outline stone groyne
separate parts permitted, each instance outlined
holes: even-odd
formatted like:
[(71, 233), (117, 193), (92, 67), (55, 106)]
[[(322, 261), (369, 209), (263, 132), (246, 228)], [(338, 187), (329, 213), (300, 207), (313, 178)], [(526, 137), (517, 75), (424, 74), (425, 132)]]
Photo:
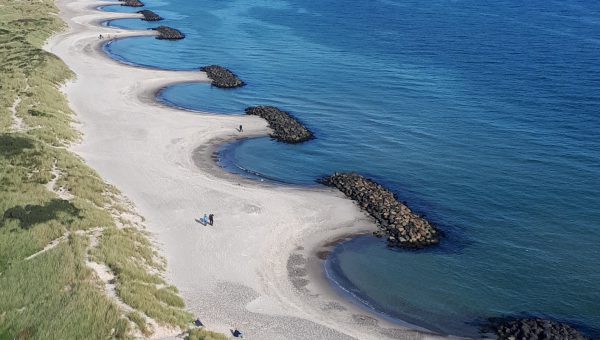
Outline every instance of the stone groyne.
[(209, 66), (205, 66), (200, 68), (200, 70), (206, 72), (208, 77), (212, 80), (212, 85), (221, 88), (232, 88), (244, 86), (246, 84), (232, 72), (226, 68), (216, 65), (211, 65)]
[(497, 334), (499, 340), (520, 339), (551, 339), (574, 340), (584, 340), (589, 339), (570, 325), (554, 321), (535, 318), (525, 318), (523, 319), (501, 319), (491, 320), (492, 323), (491, 330)]
[(269, 126), (273, 131), (271, 137), (281, 142), (293, 144), (300, 143), (314, 138), (314, 135), (301, 123), (288, 113), (271, 106), (257, 106), (255, 107), (250, 107), (245, 109), (246, 114), (259, 116), (267, 120)]
[(152, 11), (150, 10), (142, 10), (137, 12), (138, 13), (142, 14), (143, 16), (142, 20), (147, 21), (159, 21), (164, 19)]
[(119, 0), (122, 2), (121, 5), (122, 6), (135, 7), (143, 7), (144, 5), (144, 3), (138, 0)]
[(170, 27), (164, 26), (160, 26), (154, 29), (154, 30), (158, 31), (159, 35), (155, 38), (165, 40), (179, 40), (184, 38), (185, 36), (183, 33), (176, 29)]
[(335, 187), (341, 191), (348, 197), (357, 202), (361, 208), (375, 218), (380, 230), (373, 233), (378, 237), (387, 236), (388, 245), (407, 248), (422, 248), (438, 244), (440, 240), (440, 232), (430, 223), (420, 216), (414, 213), (404, 204), (397, 200), (394, 194), (376, 182), (354, 173), (336, 173), (319, 181), (328, 186)]

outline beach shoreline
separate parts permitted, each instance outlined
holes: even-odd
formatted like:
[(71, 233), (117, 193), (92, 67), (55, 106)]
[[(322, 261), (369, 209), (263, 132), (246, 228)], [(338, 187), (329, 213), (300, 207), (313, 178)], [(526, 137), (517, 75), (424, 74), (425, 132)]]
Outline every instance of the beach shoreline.
[[(237, 116), (187, 111), (156, 101), (156, 93), (164, 87), (179, 83), (200, 82), (209, 84), (210, 80), (201, 71), (171, 71), (126, 65), (109, 57), (102, 49), (107, 40), (97, 38), (99, 34), (110, 35), (112, 39), (155, 35), (155, 31), (133, 31), (101, 26), (104, 21), (126, 18), (140, 18), (139, 14), (99, 12), (97, 7), (117, 3), (82, 0), (71, 2), (59, 0), (60, 16), (69, 26), (68, 30), (51, 38), (44, 48), (60, 57), (75, 73), (77, 78), (63, 87), (72, 108), (77, 114), (78, 128), (83, 134), (82, 142), (71, 148), (106, 180), (117, 187), (134, 203), (168, 262), (167, 279), (178, 287), (190, 311), (199, 317), (209, 329), (225, 333), (234, 328), (242, 329), (247, 337), (260, 339), (295, 338), (343, 339), (348, 338), (373, 339), (417, 339), (436, 336), (415, 331), (370, 314), (335, 293), (324, 275), (322, 261), (318, 256), (326, 245), (349, 236), (372, 232), (376, 225), (354, 203), (335, 190), (323, 187), (309, 188), (262, 183), (225, 172), (216, 162), (213, 155), (222, 144), (245, 138), (267, 136), (269, 131), (264, 120), (244, 114)], [(201, 226), (193, 220), (203, 213), (215, 213), (215, 227)], [(245, 131), (242, 135), (234, 129), (242, 123)]]

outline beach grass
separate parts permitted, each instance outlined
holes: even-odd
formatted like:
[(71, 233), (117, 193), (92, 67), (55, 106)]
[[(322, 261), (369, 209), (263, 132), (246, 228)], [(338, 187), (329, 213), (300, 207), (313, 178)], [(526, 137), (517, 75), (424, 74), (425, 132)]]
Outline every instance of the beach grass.
[(188, 340), (225, 340), (229, 339), (228, 337), (220, 333), (218, 333), (212, 332), (202, 328), (197, 328), (199, 329), (194, 329), (189, 332), (185, 339)]
[[(156, 252), (146, 233), (123, 216), (133, 212), (120, 200), (118, 191), (106, 183), (77, 156), (67, 149), (68, 145), (79, 140), (80, 136), (72, 126), (73, 114), (59, 87), (74, 76), (61, 60), (40, 48), (51, 34), (64, 28), (52, 0), (22, 1), (0, 0), (0, 188), (0, 314), (0, 339), (71, 339), (130, 338), (136, 331), (149, 335), (148, 317), (161, 325), (176, 326), (185, 329), (192, 319), (175, 287), (168, 285), (161, 276), (166, 265)], [(88, 264), (90, 260), (106, 265), (113, 272), (118, 299), (133, 308), (133, 312), (126, 313), (105, 292), (105, 284)]]
[(145, 319), (139, 312), (135, 311), (127, 314), (127, 316), (136, 326), (144, 336), (148, 336), (152, 334)]

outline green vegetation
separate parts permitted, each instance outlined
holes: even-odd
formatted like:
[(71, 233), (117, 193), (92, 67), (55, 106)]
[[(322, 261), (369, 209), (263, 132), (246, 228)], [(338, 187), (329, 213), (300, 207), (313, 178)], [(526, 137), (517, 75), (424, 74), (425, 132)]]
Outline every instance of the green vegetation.
[[(184, 304), (175, 287), (169, 286), (159, 275), (164, 269), (164, 262), (155, 252), (146, 234), (128, 222), (122, 213), (128, 210), (120, 203), (118, 191), (107, 184), (79, 158), (65, 148), (80, 137), (70, 125), (73, 115), (58, 87), (73, 75), (62, 61), (41, 49), (43, 42), (53, 33), (64, 28), (52, 0), (24, 1), (0, 0), (0, 339), (88, 339), (129, 338), (137, 330), (146, 335), (151, 334), (148, 317), (160, 324), (185, 328), (193, 317), (183, 310)], [(115, 274), (115, 283), (118, 299), (137, 310), (126, 314), (105, 292), (105, 284), (88, 264), (88, 260), (104, 264)], [(54, 189), (63, 187), (69, 196), (59, 195)], [(212, 335), (193, 339), (223, 339)]]
[(222, 334), (213, 332), (201, 328), (199, 329), (194, 329), (189, 332), (185, 339), (188, 340), (226, 340), (229, 338), (228, 337)]
[(184, 306), (183, 300), (177, 295), (178, 291), (175, 287), (166, 285), (165, 281), (157, 275), (149, 273), (149, 270), (163, 270), (164, 264), (156, 260), (156, 255), (147, 237), (137, 229), (131, 228), (118, 229), (112, 228), (106, 230), (102, 237), (101, 246), (94, 251), (95, 258), (100, 262), (105, 263), (117, 277), (117, 292), (119, 296), (126, 304), (143, 312), (151, 318), (161, 323), (175, 325), (184, 328), (192, 319), (191, 315), (181, 310)]
[(143, 335), (147, 336), (151, 334), (151, 332), (149, 328), (145, 318), (138, 312), (134, 312), (127, 313), (127, 316), (137, 327), (141, 332)]
[[(87, 242), (86, 237), (74, 236), (51, 251), (27, 261), (14, 261), (0, 277), (0, 316), (0, 339), (23, 338), (48, 339), (103, 338), (111, 337), (124, 338), (128, 325), (123, 326), (119, 311), (114, 304), (109, 301), (94, 282), (92, 271), (83, 264)], [(4, 232), (0, 237), (5, 238)]]

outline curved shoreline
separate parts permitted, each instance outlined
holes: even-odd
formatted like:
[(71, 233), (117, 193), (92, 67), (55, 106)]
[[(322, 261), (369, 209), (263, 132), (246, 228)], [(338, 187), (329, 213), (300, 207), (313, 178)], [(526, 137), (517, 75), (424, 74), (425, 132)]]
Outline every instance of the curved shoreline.
[[(164, 250), (169, 263), (168, 276), (180, 289), (190, 309), (201, 317), (213, 330), (225, 331), (234, 325), (261, 339), (285, 335), (289, 338), (301, 338), (310, 333), (321, 338), (423, 338), (424, 334), (400, 328), (384, 320), (357, 325), (355, 316), (362, 313), (341, 299), (328, 300), (329, 296), (320, 292), (314, 279), (309, 281), (304, 292), (298, 293), (287, 277), (288, 260), (300, 252), (310, 261), (309, 252), (341, 236), (363, 231), (373, 224), (353, 203), (330, 190), (268, 186), (252, 181), (237, 183), (218, 177), (225, 172), (218, 165), (214, 173), (198, 168), (191, 154), (200, 147), (216, 147), (216, 138), (233, 140), (240, 136), (232, 130), (242, 120), (246, 131), (243, 135), (267, 136), (265, 121), (254, 117), (194, 114), (147, 101), (148, 93), (174, 83), (208, 81), (202, 72), (169, 71), (125, 65), (106, 56), (97, 37), (98, 32), (107, 32), (117, 39), (128, 37), (152, 35), (144, 31), (132, 31), (95, 26), (97, 22), (114, 16), (107, 12), (96, 13), (84, 0), (69, 3), (60, 0), (61, 17), (70, 25), (70, 31), (53, 37), (45, 48), (62, 58), (79, 77), (65, 87), (73, 108), (77, 113), (84, 140), (72, 148), (105, 178), (120, 188), (136, 204)], [(199, 209), (216, 212), (218, 229), (201, 229), (191, 221)], [(344, 309), (328, 310), (324, 306), (333, 303), (341, 304)], [(273, 325), (273, 329), (264, 329), (265, 324)], [(92, 6), (107, 4), (95, 2)]]
[[(424, 332), (438, 334), (445, 334), (440, 332), (435, 332), (425, 327), (423, 327), (389, 314), (378, 306), (373, 305), (374, 301), (370, 300), (367, 295), (361, 295), (361, 292), (353, 292), (350, 290), (356, 287), (350, 283), (349, 285), (345, 285), (338, 280), (339, 276), (344, 280), (349, 280), (341, 274), (338, 274), (331, 272), (336, 270), (330, 266), (336, 266), (330, 263), (330, 253), (327, 258), (323, 260), (324, 270), (324, 274), (332, 286), (332, 289), (338, 294), (345, 298), (350, 300), (361, 308), (384, 319), (408, 328), (415, 329)], [(356, 235), (350, 235), (349, 237), (340, 239), (338, 244), (349, 242), (359, 237), (369, 237), (371, 234), (358, 234)]]
[[(325, 266), (327, 259), (320, 256), (324, 250), (332, 252), (332, 244), (337, 245), (353, 238), (372, 234), (375, 229), (364, 227), (353, 232), (341, 233), (332, 238), (324, 239), (317, 243), (312, 251), (308, 253), (310, 261), (313, 262), (310, 271), (310, 278), (318, 282), (319, 290), (331, 296), (336, 296), (343, 300), (343, 304), (356, 307), (358, 311), (365, 311), (374, 316), (373, 320), (390, 322), (392, 325), (404, 327), (411, 330), (415, 330), (436, 337), (449, 335), (439, 335), (427, 329), (387, 314), (370, 305), (358, 297), (347, 293), (341, 285), (330, 277)], [(196, 167), (219, 178), (240, 184), (264, 186), (270, 188), (284, 187), (302, 190), (311, 190), (339, 194), (338, 190), (315, 182), (314, 187), (303, 184), (297, 184), (265, 178), (265, 182), (246, 177), (229, 171), (220, 165), (217, 156), (220, 149), (229, 145), (251, 139), (260, 138), (271, 138), (268, 132), (259, 132), (259, 133), (234, 136), (227, 138), (217, 138), (199, 146), (193, 150), (192, 157)], [(149, 89), (139, 98), (151, 105), (159, 105), (197, 114), (220, 115), (236, 115), (243, 116), (243, 113), (226, 113), (212, 112), (187, 108), (159, 98), (161, 92), (170, 87), (178, 84), (205, 83), (210, 86), (212, 81), (206, 82), (189, 81), (169, 83), (155, 89)], [(111, 53), (103, 48), (108, 57), (127, 66), (160, 70), (164, 69), (126, 61), (118, 58), (113, 58)], [(114, 21), (110, 19), (107, 23)], [(259, 173), (257, 177), (262, 177)]]

